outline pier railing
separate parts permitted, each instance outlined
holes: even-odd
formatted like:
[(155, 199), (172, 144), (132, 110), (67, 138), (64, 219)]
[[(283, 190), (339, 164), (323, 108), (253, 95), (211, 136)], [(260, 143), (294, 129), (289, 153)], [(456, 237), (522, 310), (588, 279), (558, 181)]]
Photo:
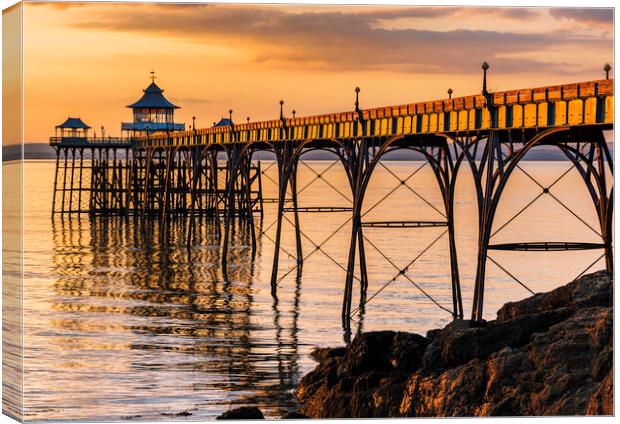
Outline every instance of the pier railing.
[(312, 139), (350, 138), (361, 137), (386, 137), (400, 135), (433, 134), (462, 134), (489, 130), (534, 129), (594, 125), (611, 127), (614, 119), (613, 104), (613, 79), (607, 79), (533, 88), (504, 91), (423, 102), (312, 116), (291, 118), (283, 116), (272, 120), (166, 133), (162, 132), (148, 136), (136, 137), (135, 142), (138, 147), (166, 147), (170, 146), (265, 142), (277, 142), (286, 140), (301, 141)]
[(54, 136), (49, 138), (50, 145), (74, 144), (87, 145), (99, 145), (104, 144), (108, 145), (115, 144), (125, 144), (129, 145), (131, 142), (131, 138), (121, 137), (65, 137), (58, 137)]

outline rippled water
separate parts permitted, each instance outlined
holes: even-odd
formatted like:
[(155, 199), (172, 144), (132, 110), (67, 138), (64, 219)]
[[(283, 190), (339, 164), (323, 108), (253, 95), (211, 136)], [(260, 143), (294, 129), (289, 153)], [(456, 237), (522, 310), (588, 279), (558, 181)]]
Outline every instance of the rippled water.
[[(349, 234), (348, 213), (302, 214), (301, 221), (306, 259), (301, 272), (294, 270), (294, 258), (281, 255), (280, 276), (293, 269), (279, 284), (277, 298), (272, 297), (269, 285), (273, 253), (275, 205), (267, 205), (262, 224), (255, 222), (264, 231), (253, 259), (247, 227), (237, 224), (228, 267), (223, 271), (213, 222), (197, 224), (191, 249), (186, 249), (188, 223), (177, 219), (163, 229), (157, 221), (116, 218), (50, 219), (53, 162), (28, 162), (25, 166), (24, 292), (25, 318), (25, 415), (29, 420), (116, 420), (120, 419), (189, 420), (212, 418), (235, 405), (257, 405), (272, 417), (296, 406), (292, 391), (301, 377), (315, 366), (308, 354), (316, 346), (343, 345), (340, 312)], [(370, 298), (398, 273), (383, 255), (401, 267), (424, 251), (433, 240), (440, 239), (408, 269), (413, 280), (441, 304), (450, 308), (449, 266), (444, 228), (414, 229), (367, 229), (367, 254)], [(365, 210), (394, 189), (393, 193), (365, 216), (368, 221), (411, 218), (440, 220), (441, 216), (417, 195), (440, 207), (433, 173), (425, 166), (409, 182), (410, 189), (397, 181), (409, 175), (422, 164), (392, 162), (377, 170), (370, 187)], [(404, 278), (397, 278), (368, 303), (362, 316), (355, 315), (352, 331), (387, 329), (421, 332), (446, 324), (451, 318)], [(597, 236), (548, 195), (542, 197), (495, 237), (495, 241), (598, 241)], [(494, 253), (492, 257), (535, 291), (544, 291), (571, 280), (600, 255), (598, 251), (564, 253)], [(476, 251), (477, 223), (471, 177), (464, 169), (457, 194), (456, 227), (465, 309), (470, 314)], [(343, 170), (337, 165), (326, 171), (330, 162), (308, 162), (300, 166), (299, 188), (311, 184), (300, 193), (301, 206), (349, 206), (349, 191)], [(494, 265), (490, 263), (484, 311), (489, 319), (504, 302), (526, 297), (529, 293)], [(551, 191), (587, 222), (596, 224), (595, 212), (576, 172), (571, 170)], [(521, 172), (509, 184), (496, 223), (504, 223), (541, 191)], [(525, 162), (523, 169), (547, 185), (570, 167), (564, 162)], [(265, 197), (275, 197), (275, 167), (271, 167), (263, 179)], [(284, 223), (284, 250), (295, 252), (292, 226)], [(341, 229), (323, 245), (324, 252), (312, 249), (342, 225)], [(592, 269), (604, 267), (601, 260)]]

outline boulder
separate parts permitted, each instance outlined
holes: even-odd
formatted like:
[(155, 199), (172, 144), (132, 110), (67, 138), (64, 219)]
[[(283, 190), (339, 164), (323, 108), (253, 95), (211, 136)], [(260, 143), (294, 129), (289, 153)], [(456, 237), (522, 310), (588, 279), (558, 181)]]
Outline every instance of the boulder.
[(225, 412), (216, 418), (218, 420), (242, 420), (247, 419), (249, 420), (264, 419), (264, 415), (259, 408), (252, 406), (248, 406), (244, 407), (239, 407)]
[(442, 329), (429, 331), (426, 337), (410, 333), (387, 331), (371, 332), (358, 335), (347, 348), (318, 349), (312, 355), (319, 363), (316, 369), (303, 378), (296, 390), (303, 414), (313, 418), (337, 418), (479, 416), (613, 415), (613, 279), (610, 273), (598, 272), (583, 277), (563, 287), (516, 302), (509, 303), (500, 308), (497, 320), (476, 324), (463, 320), (454, 321)]

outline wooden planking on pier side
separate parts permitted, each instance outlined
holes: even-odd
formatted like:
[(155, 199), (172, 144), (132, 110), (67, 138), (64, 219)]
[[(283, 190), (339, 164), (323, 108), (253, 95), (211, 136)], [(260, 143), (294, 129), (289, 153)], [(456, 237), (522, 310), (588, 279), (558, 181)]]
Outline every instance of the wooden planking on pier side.
[(483, 94), (410, 104), (367, 109), (361, 111), (366, 128), (363, 132), (355, 111), (295, 118), (287, 118), (228, 126), (207, 128), (197, 130), (153, 135), (135, 140), (137, 147), (161, 147), (254, 142), (267, 141), (344, 138), (360, 136), (386, 136), (402, 134), (449, 133), (495, 128), (507, 129), (604, 124), (613, 124), (613, 79), (593, 81), (537, 88), (505, 91), (491, 94), (496, 115), (492, 118)]

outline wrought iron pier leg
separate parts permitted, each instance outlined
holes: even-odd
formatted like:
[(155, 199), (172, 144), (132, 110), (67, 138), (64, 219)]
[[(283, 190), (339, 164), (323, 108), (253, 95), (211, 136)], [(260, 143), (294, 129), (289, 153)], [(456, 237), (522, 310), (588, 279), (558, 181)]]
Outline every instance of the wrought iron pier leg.
[(360, 304), (362, 309), (366, 301), (366, 298), (368, 286), (368, 281), (366, 261), (365, 252), (363, 230), (361, 225), (358, 230), (358, 237), (360, 269)]
[(599, 211), (599, 218), (603, 242), (605, 246), (605, 256), (606, 270), (612, 273), (614, 268), (613, 261), (613, 247), (612, 243), (613, 225), (613, 186), (607, 195), (607, 171), (606, 162), (613, 177), (613, 160), (602, 131), (598, 131), (596, 135), (596, 140), (598, 153), (597, 164), (599, 177), (601, 182), (600, 185), (599, 203), (598, 207)]
[(211, 206), (212, 206), (212, 212), (215, 216), (217, 237), (219, 243), (221, 239), (221, 230), (220, 207), (219, 187), (217, 151), (214, 150), (209, 152), (208, 157), (210, 171), (209, 178)]
[(198, 194), (197, 192), (199, 179), (202, 173), (201, 164), (202, 166), (201, 154), (200, 149), (196, 148), (191, 151), (190, 159), (191, 158), (191, 168), (191, 180), (192, 178), (190, 196), (190, 208), (189, 227), (187, 239), (187, 248), (190, 252), (192, 243), (192, 237), (195, 226), (195, 206), (198, 199)]
[(228, 155), (228, 169), (226, 186), (227, 184), (227, 193), (228, 198), (226, 206), (224, 229), (224, 235), (222, 257), (222, 264), (224, 268), (226, 268), (228, 252), (230, 234), (231, 220), (234, 219), (235, 204), (235, 186), (237, 170), (237, 146), (233, 146), (227, 151)]
[(298, 209), (297, 182), (297, 163), (296, 161), (291, 164), (290, 181), (290, 185), (292, 201), (294, 212), (295, 235), (296, 239), (296, 247), (297, 263), (300, 268), (303, 264), (303, 260), (302, 243), (300, 231), (300, 223)]
[(482, 160), (486, 165), (486, 180), (482, 205), (479, 229), (477, 263), (471, 319), (478, 322), (483, 320), (483, 311), (484, 291), (486, 272), (486, 266), (489, 240), (492, 224), (491, 205), (494, 182), (493, 178), (496, 147), (499, 142), (495, 133), (491, 132), (487, 141), (487, 147), (484, 151)]
[[(352, 177), (353, 211), (352, 214), (352, 227), (347, 268), (344, 291), (342, 313), (342, 320), (345, 330), (350, 327), (350, 317), (355, 267), (356, 245), (358, 244), (361, 230), (361, 212), (363, 197), (363, 183), (368, 177), (366, 174), (369, 153), (367, 144), (363, 139), (356, 144), (349, 146), (348, 152), (350, 168), (349, 172)], [(365, 268), (365, 259), (363, 269)], [(360, 260), (363, 254), (360, 256)]]
[(56, 165), (55, 169), (54, 186), (53, 196), (52, 203), (52, 213), (51, 211), (52, 216), (55, 214), (56, 210), (55, 203), (56, 205), (57, 188), (58, 172), (59, 168), (60, 148), (55, 148), (56, 152)]
[(274, 254), (271, 279), (272, 294), (275, 294), (277, 286), (277, 282), (279, 259), (283, 216), (284, 212), (284, 204), (286, 199), (286, 195), (290, 170), (289, 162), (290, 156), (290, 148), (289, 143), (284, 143), (284, 146), (279, 146), (277, 153), (278, 169), (279, 173), (278, 186), (278, 204), (276, 230)]
[(66, 186), (67, 172), (68, 156), (67, 154), (68, 150), (66, 147), (65, 149), (63, 149), (65, 158), (64, 156), (63, 181), (62, 198), (61, 213), (63, 213), (64, 215), (65, 209), (65, 200)]

